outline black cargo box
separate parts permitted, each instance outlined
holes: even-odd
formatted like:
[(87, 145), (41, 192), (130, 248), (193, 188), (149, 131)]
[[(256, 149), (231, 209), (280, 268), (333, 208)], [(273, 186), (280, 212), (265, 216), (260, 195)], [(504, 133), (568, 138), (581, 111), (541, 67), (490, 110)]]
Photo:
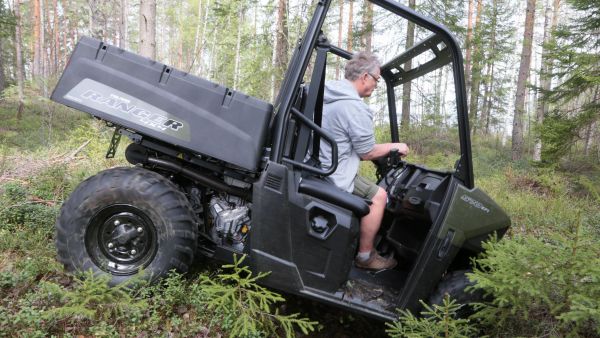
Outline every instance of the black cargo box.
[(253, 171), (257, 169), (262, 153), (273, 108), (271, 104), (181, 71), (133, 53), (88, 37), (83, 37), (77, 45), (64, 72), (51, 97), (53, 100), (153, 138), (222, 160), (245, 169)]

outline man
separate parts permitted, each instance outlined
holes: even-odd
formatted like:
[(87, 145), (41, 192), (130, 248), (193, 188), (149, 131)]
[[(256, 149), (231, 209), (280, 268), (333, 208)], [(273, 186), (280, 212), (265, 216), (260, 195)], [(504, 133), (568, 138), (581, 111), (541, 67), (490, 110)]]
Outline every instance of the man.
[[(340, 81), (328, 81), (325, 85), (322, 127), (334, 136), (338, 149), (338, 169), (328, 178), (338, 187), (359, 196), (372, 201), (369, 214), (361, 218), (359, 250), (355, 260), (356, 267), (373, 270), (391, 269), (398, 263), (394, 258), (385, 258), (379, 255), (374, 248), (374, 240), (380, 226), (387, 200), (387, 192), (372, 182), (357, 175), (360, 160), (371, 160), (388, 155), (392, 149), (397, 149), (402, 156), (408, 155), (409, 149), (405, 143), (394, 143), (376, 144), (374, 135), (373, 114), (362, 99), (371, 95), (380, 80), (380, 63), (376, 56), (367, 52), (361, 52), (354, 55), (345, 68), (345, 79)], [(320, 162), (326, 165), (331, 164), (331, 148), (327, 142), (321, 142)]]

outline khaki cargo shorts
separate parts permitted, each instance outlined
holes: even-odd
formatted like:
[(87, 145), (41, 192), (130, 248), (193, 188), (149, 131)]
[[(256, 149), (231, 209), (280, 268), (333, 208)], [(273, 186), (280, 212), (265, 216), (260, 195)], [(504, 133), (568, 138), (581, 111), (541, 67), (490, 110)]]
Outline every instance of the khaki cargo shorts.
[(371, 200), (377, 192), (379, 188), (376, 184), (356, 174), (354, 181), (354, 189), (352, 193), (357, 196)]

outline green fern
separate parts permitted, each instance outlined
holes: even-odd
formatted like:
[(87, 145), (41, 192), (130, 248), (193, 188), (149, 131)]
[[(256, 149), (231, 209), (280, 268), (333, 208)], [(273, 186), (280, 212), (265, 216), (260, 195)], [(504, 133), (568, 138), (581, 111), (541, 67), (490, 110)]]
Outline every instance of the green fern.
[(260, 273), (254, 276), (248, 267), (242, 264), (246, 256), (239, 258), (234, 255), (234, 263), (222, 267), (231, 272), (223, 272), (212, 278), (201, 276), (200, 285), (205, 296), (207, 308), (223, 313), (225, 317), (231, 320), (229, 333), (232, 337), (247, 336), (263, 331), (269, 336), (275, 336), (278, 327), (284, 331), (286, 337), (295, 337), (294, 327), (298, 327), (305, 335), (313, 331), (318, 322), (302, 317), (297, 313), (289, 315), (281, 315), (278, 310), (272, 311), (274, 304), (286, 301), (282, 296), (268, 289), (257, 284), (258, 280), (265, 277), (269, 273)]

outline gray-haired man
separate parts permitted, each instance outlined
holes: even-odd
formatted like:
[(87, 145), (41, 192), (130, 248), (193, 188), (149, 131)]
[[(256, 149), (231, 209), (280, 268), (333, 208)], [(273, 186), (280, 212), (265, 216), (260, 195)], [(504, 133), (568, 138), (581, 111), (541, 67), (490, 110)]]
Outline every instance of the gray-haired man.
[[(374, 248), (374, 240), (380, 226), (388, 196), (385, 191), (374, 183), (357, 175), (360, 160), (371, 160), (388, 155), (392, 149), (397, 149), (402, 156), (408, 155), (409, 149), (405, 143), (394, 143), (376, 144), (374, 134), (373, 113), (361, 99), (371, 95), (380, 80), (380, 62), (376, 56), (368, 52), (361, 52), (354, 55), (345, 68), (345, 79), (340, 81), (328, 81), (325, 85), (322, 127), (331, 133), (334, 137), (338, 147), (338, 168), (329, 178), (335, 185), (349, 192), (372, 201), (369, 214), (361, 218), (359, 251), (355, 260), (356, 266), (366, 269), (378, 270), (393, 268), (398, 263), (392, 258), (385, 258), (379, 255)], [(327, 166), (331, 162), (331, 147), (325, 142), (321, 142), (320, 161)]]

